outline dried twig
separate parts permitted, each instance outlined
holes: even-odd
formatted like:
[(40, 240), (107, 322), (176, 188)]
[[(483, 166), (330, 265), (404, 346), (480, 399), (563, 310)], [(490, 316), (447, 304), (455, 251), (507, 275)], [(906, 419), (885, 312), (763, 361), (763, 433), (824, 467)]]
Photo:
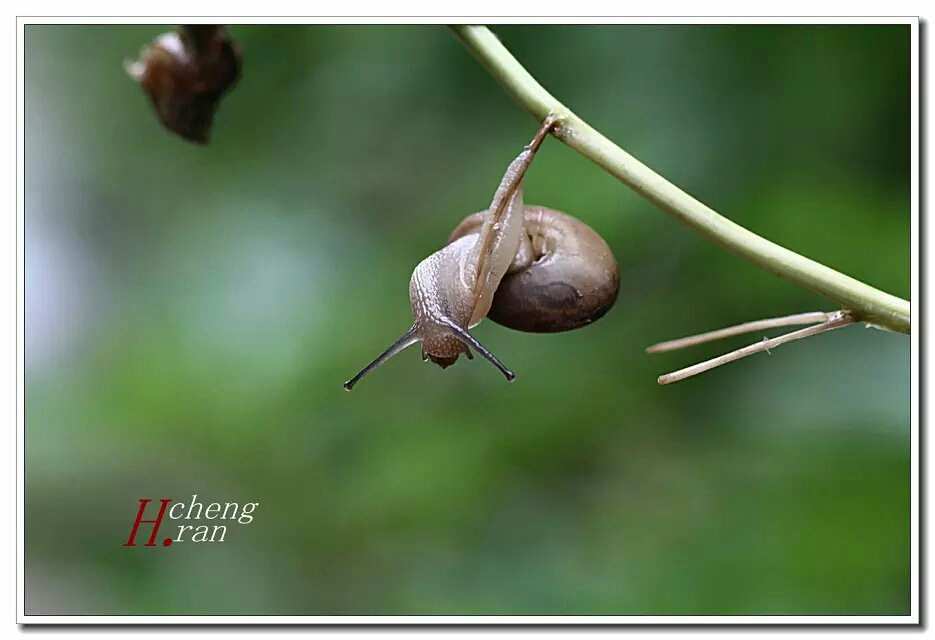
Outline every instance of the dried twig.
[[(822, 314), (828, 316), (824, 322), (770, 339), (766, 339), (717, 357), (659, 377), (657, 382), (664, 385), (680, 381), (723, 365), (763, 351), (769, 351), (784, 344), (847, 326), (857, 322), (849, 311), (839, 311), (829, 314)], [(730, 331), (738, 327), (733, 327), (721, 331)], [(767, 320), (758, 322), (771, 322)]]
[(748, 322), (717, 330), (695, 335), (658, 343), (646, 348), (646, 353), (660, 353), (676, 350), (742, 334), (756, 332), (784, 326), (809, 325), (827, 321), (834, 314), (823, 312), (809, 312)]

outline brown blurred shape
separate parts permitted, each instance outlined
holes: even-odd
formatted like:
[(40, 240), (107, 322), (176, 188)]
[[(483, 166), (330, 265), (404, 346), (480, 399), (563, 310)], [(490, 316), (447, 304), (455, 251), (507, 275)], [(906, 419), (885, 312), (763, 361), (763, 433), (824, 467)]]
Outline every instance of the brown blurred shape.
[(207, 143), (214, 115), (223, 94), (236, 84), (241, 70), (241, 56), (239, 48), (222, 25), (184, 25), (176, 31), (163, 34), (142, 50), (139, 60), (126, 62), (127, 72), (138, 81), (152, 101), (161, 122), (168, 128), (190, 141), (201, 144)]

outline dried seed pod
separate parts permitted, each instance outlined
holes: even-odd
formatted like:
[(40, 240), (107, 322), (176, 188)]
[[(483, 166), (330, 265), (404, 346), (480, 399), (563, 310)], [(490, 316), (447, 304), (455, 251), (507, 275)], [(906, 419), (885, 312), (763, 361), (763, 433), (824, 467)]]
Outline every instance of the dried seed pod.
[(127, 62), (125, 66), (131, 77), (138, 81), (150, 98), (161, 122), (168, 128), (190, 141), (202, 144), (207, 142), (214, 115), (221, 97), (238, 81), (241, 68), (241, 52), (222, 25), (186, 25), (173, 32), (162, 34), (150, 45), (143, 49), (139, 60)]

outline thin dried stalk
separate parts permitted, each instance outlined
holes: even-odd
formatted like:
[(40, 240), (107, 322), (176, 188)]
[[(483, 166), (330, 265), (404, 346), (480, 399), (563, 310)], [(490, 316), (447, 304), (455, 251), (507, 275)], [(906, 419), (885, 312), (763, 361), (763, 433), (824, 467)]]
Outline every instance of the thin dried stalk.
[(761, 341), (711, 359), (674, 372), (662, 375), (658, 379), (658, 383), (664, 385), (680, 381), (734, 361), (762, 352), (771, 350), (789, 342), (795, 341), (851, 325), (857, 322), (853, 316), (847, 311), (838, 311), (830, 315), (826, 321), (816, 325), (795, 331), (770, 339), (765, 338)]
[(766, 330), (783, 326), (810, 325), (827, 321), (834, 314), (823, 312), (809, 312), (748, 322), (712, 331), (668, 341), (657, 343), (646, 348), (646, 353), (660, 353), (676, 350), (738, 335)]

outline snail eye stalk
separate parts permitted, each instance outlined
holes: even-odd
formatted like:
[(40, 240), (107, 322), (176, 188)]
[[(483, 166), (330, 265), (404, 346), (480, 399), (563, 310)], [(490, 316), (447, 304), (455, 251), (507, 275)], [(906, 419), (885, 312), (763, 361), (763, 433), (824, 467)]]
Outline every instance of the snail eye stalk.
[(508, 368), (491, 352), (478, 341), (467, 331), (458, 326), (453, 322), (448, 321), (446, 325), (454, 334), (456, 338), (460, 341), (467, 347), (475, 349), (478, 352), (503, 374), (507, 381), (511, 382), (516, 378), (516, 374)]
[(343, 384), (345, 390), (349, 391), (366, 375), (405, 349), (419, 341), (415, 331), (415, 327), (412, 327), (382, 353), (353, 377)]

